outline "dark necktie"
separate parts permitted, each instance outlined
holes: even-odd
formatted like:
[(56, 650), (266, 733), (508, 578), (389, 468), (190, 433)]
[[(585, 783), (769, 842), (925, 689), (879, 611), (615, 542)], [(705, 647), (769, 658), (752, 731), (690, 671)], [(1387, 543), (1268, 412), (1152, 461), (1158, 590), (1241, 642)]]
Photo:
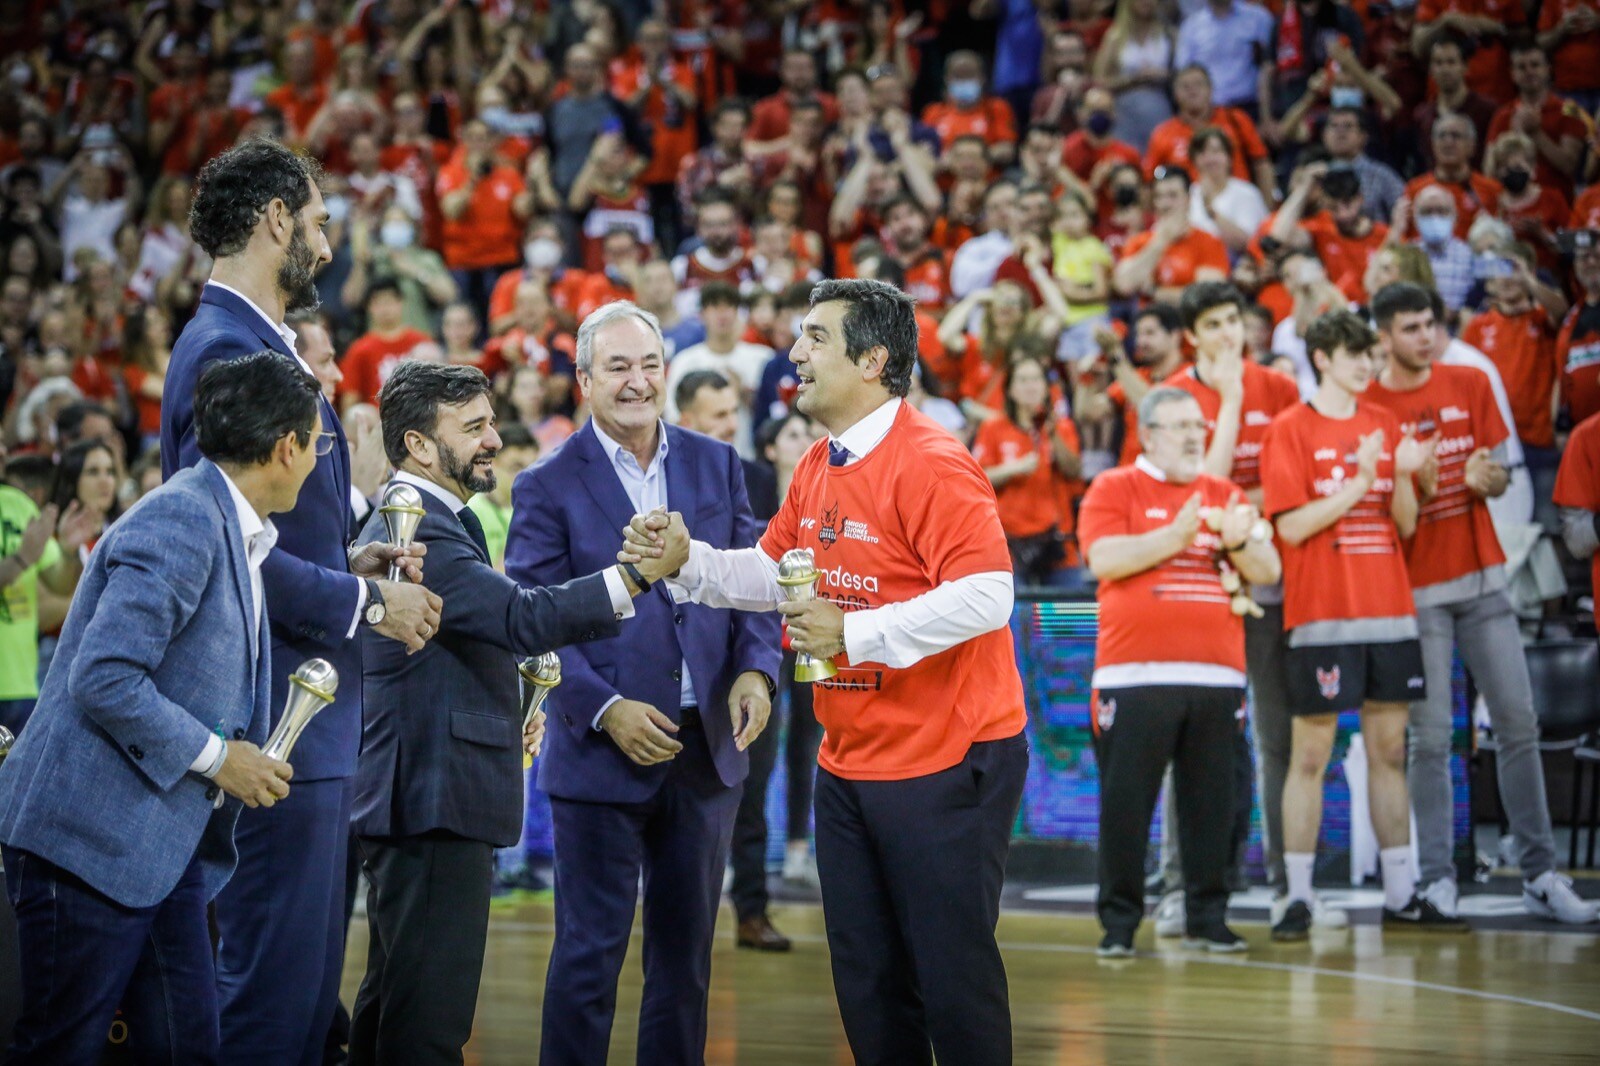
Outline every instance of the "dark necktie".
[(484, 530), (480, 520), (470, 507), (463, 507), (458, 513), (462, 525), (475, 544), (483, 554), (486, 560), (490, 558)]
[(846, 466), (851, 455), (850, 451), (837, 440), (830, 440), (828, 461), (830, 466), (841, 467)]

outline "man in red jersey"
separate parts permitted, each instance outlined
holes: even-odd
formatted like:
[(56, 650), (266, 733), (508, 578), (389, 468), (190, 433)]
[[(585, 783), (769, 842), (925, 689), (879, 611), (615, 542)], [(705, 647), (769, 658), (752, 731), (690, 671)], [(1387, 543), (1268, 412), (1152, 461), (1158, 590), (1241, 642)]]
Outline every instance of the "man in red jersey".
[[(1187, 945), (1222, 953), (1246, 950), (1246, 943), (1225, 925), (1229, 865), (1234, 859), (1234, 753), (1241, 736), (1245, 682), (1245, 630), (1231, 604), (1243, 581), (1270, 586), (1279, 578), (1280, 562), (1269, 536), (1251, 536), (1260, 516), (1235, 483), (1204, 471), (1207, 422), (1199, 402), (1186, 391), (1164, 385), (1151, 390), (1138, 405), (1143, 454), (1132, 465), (1105, 472), (1092, 482), (1080, 512), (1079, 536), (1089, 567), (1099, 581), (1100, 620), (1091, 703), (1101, 777), (1098, 912), (1105, 934), (1097, 953), (1102, 957), (1129, 957), (1143, 910), (1143, 873), (1149, 825), (1166, 764), (1172, 762), (1183, 845)], [(1206, 512), (1218, 513), (1216, 529), (1201, 520)]]
[[(1244, 297), (1232, 283), (1213, 280), (1194, 284), (1185, 289), (1179, 305), (1187, 339), (1195, 351), (1195, 362), (1179, 369), (1165, 382), (1195, 397), (1206, 423), (1204, 469), (1208, 475), (1232, 482), (1252, 506), (1261, 506), (1260, 448), (1271, 420), (1300, 400), (1294, 381), (1253, 362), (1244, 354)], [(1249, 836), (1252, 777), (1259, 772), (1265, 840), (1265, 864), (1269, 885), (1282, 897), (1285, 880), (1279, 807), (1290, 754), (1290, 717), (1285, 677), (1281, 587), (1276, 578), (1251, 591), (1263, 614), (1244, 620), (1256, 762), (1241, 731), (1233, 754), (1235, 802), (1229, 887), (1244, 888), (1244, 858)], [(1163, 867), (1166, 873), (1166, 891), (1155, 919), (1159, 937), (1183, 933), (1179, 836), (1169, 828), (1175, 821), (1171, 789), (1163, 808)], [(1343, 912), (1318, 910), (1319, 921), (1340, 925)]]
[(1559, 468), (1554, 493), (1554, 502), (1561, 510), (1563, 539), (1575, 558), (1591, 560), (1592, 589), (1600, 589), (1600, 497), (1600, 413), (1580, 423), (1571, 433)]
[(1556, 856), (1538, 743), (1539, 735), (1526, 659), (1516, 652), (1521, 640), (1516, 612), (1506, 592), (1505, 560), (1486, 501), (1503, 493), (1509, 484), (1504, 445), (1510, 434), (1498, 411), (1487, 375), (1476, 369), (1433, 362), (1436, 332), (1430, 293), (1417, 285), (1395, 282), (1376, 293), (1371, 307), (1389, 362), (1368, 389), (1366, 398), (1398, 418), (1403, 432), (1436, 441), (1437, 479), (1420, 506), (1416, 533), (1404, 543), (1423, 655), (1427, 697), (1412, 702), (1408, 782), (1417, 829), (1420, 893), (1447, 916), (1457, 913), (1457, 889), (1452, 855), (1454, 798), (1449, 769), (1451, 754), (1451, 670), (1458, 652), (1487, 705), (1498, 749), (1496, 767), (1502, 805), (1518, 846), (1525, 909), (1535, 916), (1578, 924), (1596, 920), (1595, 905), (1581, 900), (1555, 868)]
[[(1008, 627), (1013, 600), (1011, 564), (992, 489), (977, 462), (949, 433), (904, 401), (916, 361), (918, 335), (913, 298), (879, 280), (829, 280), (818, 285), (791, 356), (799, 381), (797, 407), (829, 429), (798, 465), (788, 495), (756, 549), (716, 551), (696, 540), (679, 580), (696, 603), (783, 612), (794, 649), (837, 664), (838, 676), (817, 684), (815, 710), (825, 732), (816, 787), (817, 855), (837, 999), (852, 1052), (860, 1062), (929, 1062), (930, 1049), (940, 1062), (1002, 1064), (1013, 1060), (1006, 973), (994, 935), (1011, 826), (1018, 812), (1028, 759), (1023, 695)], [(795, 548), (811, 549), (819, 576), (816, 599), (787, 603), (778, 581), (779, 559)], [(621, 560), (635, 562), (669, 538), (686, 535), (680, 515), (636, 516)]]
[(1374, 374), (1375, 333), (1356, 315), (1342, 310), (1326, 313), (1311, 324), (1305, 340), (1319, 384), (1314, 398), (1279, 415), (1270, 428), (1261, 454), (1265, 512), (1274, 520), (1284, 556), (1284, 625), (1288, 635), (1287, 680), (1292, 714), (1292, 753), (1282, 804), (1288, 907), (1272, 928), (1274, 940), (1305, 940), (1311, 924), (1312, 880), (1325, 770), (1332, 750), (1340, 710), (1359, 709), (1368, 766), (1368, 796), (1373, 825), (1380, 846), (1385, 926), (1465, 932), (1466, 925), (1418, 896), (1410, 846), (1405, 744), (1410, 701), (1426, 696), (1415, 609), (1400, 541), (1415, 531), (1418, 507), (1413, 478), (1431, 455), (1387, 411), (1360, 400)]

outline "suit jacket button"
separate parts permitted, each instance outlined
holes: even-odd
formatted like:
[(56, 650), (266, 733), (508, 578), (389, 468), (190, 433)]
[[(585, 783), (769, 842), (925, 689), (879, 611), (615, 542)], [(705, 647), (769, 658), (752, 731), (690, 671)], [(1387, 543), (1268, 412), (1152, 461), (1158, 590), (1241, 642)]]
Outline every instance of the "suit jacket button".
[(130, 755), (131, 755), (136, 759), (141, 759), (144, 757), (144, 753), (141, 747), (137, 745), (130, 745), (128, 749)]
[(680, 625), (684, 623), (684, 615), (680, 612), (674, 614), (674, 623)]
[(572, 726), (572, 719), (570, 714), (563, 714), (562, 717), (564, 722), (568, 727)]
[(682, 681), (682, 674), (681, 669), (675, 669), (671, 672), (671, 676), (674, 681)]
[(233, 740), (243, 740), (245, 736), (245, 730), (242, 728), (236, 728), (233, 732)]
[(217, 786), (213, 785), (207, 788), (205, 792), (205, 798), (208, 800), (214, 801), (218, 795), (220, 790)]

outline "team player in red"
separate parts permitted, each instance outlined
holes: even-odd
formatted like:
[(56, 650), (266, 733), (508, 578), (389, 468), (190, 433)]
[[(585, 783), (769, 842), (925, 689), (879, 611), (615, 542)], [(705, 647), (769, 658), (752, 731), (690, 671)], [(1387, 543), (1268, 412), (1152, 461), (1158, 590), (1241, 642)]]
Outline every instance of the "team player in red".
[[(1204, 469), (1208, 475), (1232, 482), (1253, 506), (1261, 506), (1260, 449), (1271, 420), (1300, 401), (1294, 380), (1254, 363), (1245, 353), (1244, 297), (1231, 282), (1197, 282), (1184, 290), (1180, 305), (1186, 338), (1195, 350), (1195, 361), (1172, 374), (1165, 382), (1193, 396), (1206, 422)], [(1285, 678), (1281, 588), (1275, 578), (1252, 589), (1251, 596), (1262, 608), (1261, 616), (1245, 618), (1246, 654), (1256, 752), (1254, 763), (1243, 731), (1236, 735), (1234, 755), (1235, 801), (1229, 887), (1244, 888), (1244, 861), (1250, 824), (1253, 775), (1260, 773), (1268, 883), (1282, 898), (1285, 883), (1280, 805), (1290, 752), (1290, 718)], [(1157, 935), (1177, 935), (1183, 931), (1178, 853), (1170, 827), (1174, 820), (1170, 789), (1163, 810), (1163, 862), (1167, 884), (1156, 922)], [(1343, 911), (1315, 909), (1321, 923), (1333, 925), (1344, 919)]]
[[(829, 430), (797, 466), (785, 501), (756, 548), (723, 553), (696, 541), (679, 578), (696, 603), (784, 612), (794, 650), (836, 662), (837, 677), (817, 684), (815, 711), (825, 730), (815, 796), (817, 857), (837, 999), (852, 1053), (859, 1062), (930, 1062), (930, 1049), (940, 1062), (1002, 1064), (1013, 1060), (1006, 974), (994, 935), (1010, 831), (1018, 810), (1028, 761), (1023, 694), (1008, 626), (1014, 596), (1010, 560), (992, 489), (977, 462), (948, 432), (904, 401), (916, 361), (918, 336), (913, 298), (880, 281), (831, 279), (818, 285), (791, 356), (800, 383), (796, 406)], [(786, 603), (777, 579), (780, 557), (796, 548), (812, 550), (820, 576), (813, 601)], [(622, 561), (634, 561), (683, 529), (680, 517), (636, 516)]]
[(1370, 307), (1389, 363), (1367, 389), (1366, 399), (1396, 417), (1404, 433), (1435, 442), (1436, 476), (1427, 476), (1415, 533), (1404, 545), (1422, 647), (1427, 697), (1412, 702), (1408, 781), (1416, 825), (1421, 895), (1445, 915), (1457, 914), (1457, 889), (1452, 858), (1454, 798), (1449, 769), (1451, 754), (1451, 669), (1458, 653), (1487, 704), (1497, 743), (1496, 767), (1502, 806), (1517, 843), (1524, 884), (1523, 906), (1535, 916), (1579, 924), (1596, 920), (1596, 905), (1582, 901), (1555, 868), (1556, 854), (1538, 745), (1539, 735), (1526, 659), (1506, 651), (1520, 646), (1519, 622), (1506, 590), (1505, 560), (1486, 501), (1503, 493), (1510, 482), (1504, 447), (1510, 433), (1499, 413), (1487, 375), (1474, 368), (1433, 362), (1437, 336), (1431, 294), (1417, 285), (1396, 282), (1377, 292)]
[(1600, 509), (1600, 413), (1581, 422), (1570, 434), (1558, 472), (1553, 502), (1560, 508), (1563, 539), (1575, 558), (1591, 560), (1592, 588), (1600, 591)]
[(1232, 759), (1242, 727), (1245, 675), (1245, 631), (1234, 604), (1244, 607), (1242, 582), (1269, 586), (1279, 579), (1280, 561), (1258, 513), (1235, 484), (1204, 471), (1207, 421), (1198, 402), (1184, 391), (1164, 385), (1151, 390), (1138, 405), (1142, 454), (1134, 464), (1105, 472), (1093, 480), (1080, 510), (1080, 537), (1090, 569), (1099, 581), (1100, 620), (1091, 703), (1101, 781), (1098, 912), (1105, 934), (1097, 953), (1102, 957), (1129, 957), (1143, 910), (1144, 862), (1151, 818), (1166, 765), (1172, 761), (1182, 849), (1187, 945), (1215, 952), (1236, 952), (1248, 946), (1225, 923), (1233, 842), (1235, 775)]
[(1401, 433), (1397, 419), (1361, 398), (1375, 374), (1372, 356), (1377, 337), (1358, 316), (1343, 310), (1326, 313), (1310, 325), (1305, 339), (1319, 387), (1311, 400), (1280, 415), (1270, 427), (1262, 452), (1264, 510), (1275, 522), (1283, 554), (1288, 693), (1293, 714), (1291, 759), (1282, 804), (1288, 906), (1273, 928), (1274, 940), (1305, 940), (1312, 922), (1312, 876), (1322, 808), (1323, 779), (1335, 738), (1338, 711), (1358, 708), (1368, 762), (1368, 802), (1380, 849), (1385, 925), (1463, 931), (1467, 926), (1418, 896), (1410, 845), (1405, 746), (1410, 701), (1426, 696), (1415, 609), (1400, 541), (1415, 530), (1419, 504), (1412, 479), (1430, 457), (1429, 449)]

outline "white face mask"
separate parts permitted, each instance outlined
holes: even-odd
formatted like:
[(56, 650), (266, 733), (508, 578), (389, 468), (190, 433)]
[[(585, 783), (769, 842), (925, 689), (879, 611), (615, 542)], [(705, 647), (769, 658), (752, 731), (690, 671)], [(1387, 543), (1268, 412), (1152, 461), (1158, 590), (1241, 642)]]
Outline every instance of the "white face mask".
[(380, 241), (384, 246), (395, 249), (410, 247), (413, 243), (415, 235), (415, 228), (413, 224), (407, 221), (398, 219), (384, 222), (380, 229)]
[(528, 242), (524, 247), (525, 262), (530, 268), (546, 270), (555, 268), (561, 262), (561, 247), (559, 243), (549, 238), (537, 238)]

